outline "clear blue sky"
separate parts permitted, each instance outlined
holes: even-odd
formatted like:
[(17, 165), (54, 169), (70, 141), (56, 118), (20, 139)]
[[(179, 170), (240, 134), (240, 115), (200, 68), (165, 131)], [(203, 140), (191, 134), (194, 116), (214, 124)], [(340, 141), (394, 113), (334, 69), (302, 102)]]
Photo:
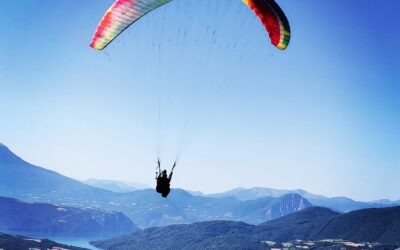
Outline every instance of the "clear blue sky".
[(174, 178), (174, 186), (206, 192), (217, 192), (241, 186), (247, 187), (302, 188), (312, 192), (330, 196), (343, 195), (362, 200), (383, 198), (400, 199), (400, 59), (399, 0), (374, 1), (338, 0), (277, 1), (288, 16), (292, 30), (292, 42), (284, 53), (272, 47), (262, 27), (251, 11), (239, 1), (176, 1), (140, 20), (103, 52), (98, 52), (88, 47), (98, 21), (112, 1), (27, 0), (21, 1), (4, 0), (0, 3), (2, 35), (0, 50), (0, 141), (28, 161), (77, 179), (100, 178), (142, 182), (152, 185), (158, 134), (158, 99), (161, 104), (162, 159), (171, 164), (183, 136), (187, 143)]

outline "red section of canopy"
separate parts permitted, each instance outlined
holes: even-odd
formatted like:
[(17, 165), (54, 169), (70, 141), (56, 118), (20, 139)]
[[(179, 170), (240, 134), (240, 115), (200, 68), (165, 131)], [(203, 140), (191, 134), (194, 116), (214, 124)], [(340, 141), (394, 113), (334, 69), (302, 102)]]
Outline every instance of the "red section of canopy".
[(278, 16), (274, 11), (270, 3), (275, 1), (273, 0), (248, 0), (244, 2), (246, 2), (250, 8), (254, 11), (261, 21), (268, 32), (271, 40), (271, 43), (276, 46), (279, 44), (281, 37), (281, 31), (280, 20)]

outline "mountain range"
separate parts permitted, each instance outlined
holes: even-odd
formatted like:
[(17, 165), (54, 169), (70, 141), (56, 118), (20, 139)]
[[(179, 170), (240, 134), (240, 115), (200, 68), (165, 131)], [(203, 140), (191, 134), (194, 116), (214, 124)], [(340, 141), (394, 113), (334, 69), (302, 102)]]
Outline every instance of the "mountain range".
[(247, 189), (243, 188), (237, 188), (226, 192), (208, 195), (208, 196), (213, 197), (234, 197), (241, 201), (253, 200), (265, 197), (279, 197), (286, 194), (293, 193), (298, 194), (307, 199), (313, 206), (327, 207), (333, 210), (341, 212), (347, 212), (367, 208), (376, 208), (383, 207), (400, 205), (400, 200), (396, 201), (384, 200), (380, 200), (368, 202), (355, 201), (355, 200), (345, 197), (333, 197), (329, 198), (321, 195), (317, 195), (313, 194), (301, 189), (289, 190), (282, 190), (267, 188), (256, 187)]
[(380, 203), (357, 202), (347, 198), (329, 198), (311, 194), (303, 190), (276, 190), (263, 188), (245, 189), (239, 189), (220, 194), (210, 195), (203, 195), (199, 193), (190, 193), (181, 189), (173, 189), (168, 199), (164, 199), (152, 189), (147, 189), (124, 193), (118, 193), (91, 186), (49, 170), (30, 164), (13, 153), (5, 145), (0, 145), (0, 196), (16, 198), (24, 201), (59, 204), (72, 207), (97, 209), (108, 211), (118, 211), (123, 213), (131, 219), (138, 227), (143, 228), (176, 224), (215, 220), (224, 220), (241, 221), (251, 224), (257, 224), (289, 214), (309, 207), (313, 205), (320, 205), (328, 207), (333, 210), (343, 212), (368, 207), (384, 207), (396, 205), (392, 202), (388, 201)]
[(173, 224), (222, 219), (229, 220), (244, 221), (248, 223), (259, 223), (285, 215), (312, 206), (307, 200), (296, 194), (288, 194), (281, 197), (264, 197), (256, 200), (240, 201), (233, 197), (216, 198), (192, 195), (182, 189), (173, 189), (168, 199), (164, 199), (152, 189), (148, 189), (125, 193), (117, 193), (90, 186), (59, 174), (31, 164), (12, 153), (4, 144), (0, 149), (0, 171), (4, 174), (0, 175), (0, 196), (12, 197), (26, 201), (52, 203), (75, 207), (100, 209), (110, 211), (119, 211), (124, 213), (140, 227), (163, 226)]
[(32, 203), (22, 202), (15, 199), (0, 197), (0, 231), (16, 233), (24, 235), (31, 235), (48, 237), (49, 236), (60, 236), (64, 237), (68, 236), (83, 237), (93, 236), (100, 237), (108, 237), (131, 233), (138, 229), (132, 221), (120, 212), (108, 212), (95, 209), (85, 208), (78, 208), (42, 203)]
[(400, 244), (400, 207), (364, 209), (343, 214), (338, 213), (326, 208), (312, 207), (280, 218), (257, 225), (250, 225), (242, 222), (220, 221), (201, 222), (188, 225), (174, 225), (158, 228), (151, 228), (140, 231), (133, 234), (95, 242), (91, 243), (103, 249), (115, 250), (124, 249), (267, 249), (265, 242), (271, 241), (278, 242), (283, 242), (301, 239), (306, 240), (341, 239), (357, 242), (375, 242), (383, 244)]

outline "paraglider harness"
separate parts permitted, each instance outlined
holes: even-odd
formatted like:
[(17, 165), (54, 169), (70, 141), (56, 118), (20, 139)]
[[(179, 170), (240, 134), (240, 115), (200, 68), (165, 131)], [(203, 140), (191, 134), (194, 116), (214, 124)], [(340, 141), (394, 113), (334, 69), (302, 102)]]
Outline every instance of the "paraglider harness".
[(159, 158), (157, 162), (158, 163), (157, 170), (158, 168), (158, 172), (156, 172), (156, 178), (157, 182), (156, 191), (159, 193), (161, 193), (162, 197), (166, 198), (168, 195), (170, 191), (170, 183), (173, 173), (173, 171), (176, 166), (176, 161), (175, 161), (168, 177), (166, 171), (167, 170), (161, 171), (161, 164)]

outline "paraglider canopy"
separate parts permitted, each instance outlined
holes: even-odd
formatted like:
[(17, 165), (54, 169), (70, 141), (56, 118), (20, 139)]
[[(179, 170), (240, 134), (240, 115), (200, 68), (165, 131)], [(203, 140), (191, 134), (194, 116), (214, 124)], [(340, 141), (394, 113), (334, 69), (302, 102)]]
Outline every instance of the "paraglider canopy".
[[(108, 45), (122, 32), (132, 24), (145, 15), (163, 5), (172, 1), (173, 0), (117, 0), (106, 12), (99, 24), (97, 28), (91, 43), (90, 46), (98, 50), (102, 50)], [(243, 0), (243, 2), (251, 8), (260, 20), (269, 34), (272, 44), (282, 50), (286, 49), (290, 40), (290, 28), (289, 23), (284, 13), (279, 6), (274, 0)]]

